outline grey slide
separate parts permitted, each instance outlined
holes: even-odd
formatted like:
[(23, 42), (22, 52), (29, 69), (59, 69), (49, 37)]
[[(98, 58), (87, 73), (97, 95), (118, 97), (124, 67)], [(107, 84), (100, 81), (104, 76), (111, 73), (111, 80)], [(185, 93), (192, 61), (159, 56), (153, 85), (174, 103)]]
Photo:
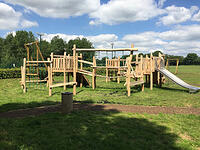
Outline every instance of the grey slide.
[(157, 71), (158, 71), (162, 74), (167, 77), (174, 82), (179, 85), (185, 88), (189, 89), (189, 92), (196, 92), (200, 90), (200, 87), (196, 87), (188, 84), (176, 76), (172, 73), (168, 71), (168, 70), (163, 67), (162, 66), (159, 70), (157, 67)]

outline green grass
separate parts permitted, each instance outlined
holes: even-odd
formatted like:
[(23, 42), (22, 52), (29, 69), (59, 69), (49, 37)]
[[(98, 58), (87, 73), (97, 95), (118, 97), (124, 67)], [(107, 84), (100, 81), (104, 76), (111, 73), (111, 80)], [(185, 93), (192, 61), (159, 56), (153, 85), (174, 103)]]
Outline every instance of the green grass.
[(167, 115), (161, 114), (157, 115), (122, 113), (111, 111), (113, 112), (105, 111), (77, 111), (67, 115), (63, 115), (59, 113), (51, 113), (39, 116), (40, 117), (32, 117), (21, 119), (0, 119), (0, 148), (3, 149), (39, 150), (72, 149), (102, 150), (131, 149), (137, 150), (138, 149), (150, 149), (154, 150), (157, 149), (161, 150), (184, 149), (190, 150), (200, 148), (200, 117), (192, 115)]
[[(75, 111), (70, 114), (49, 113), (36, 117), (30, 117), (18, 119), (0, 119), (0, 149), (4, 150), (17, 149), (21, 150), (70, 149), (102, 149), (106, 150), (123, 149), (164, 149), (185, 149), (187, 150), (200, 149), (200, 116), (192, 115), (175, 115), (159, 114), (157, 115), (143, 114), (121, 113), (116, 111)], [(133, 88), (131, 96), (127, 98), (126, 88), (123, 86), (124, 82), (118, 84), (114, 82), (105, 83), (103, 79), (98, 78), (97, 83), (97, 87), (94, 91), (90, 87), (86, 88), (77, 88), (77, 94), (74, 98), (74, 100), (86, 103), (115, 103), (122, 104), (171, 106), (200, 107), (200, 93), (190, 94), (184, 89), (176, 85), (170, 81), (167, 81), (163, 88), (154, 87), (152, 92), (147, 86), (142, 93), (139, 88)], [(18, 109), (59, 103), (61, 98), (62, 87), (53, 89), (53, 97), (48, 97), (48, 89), (44, 86), (39, 89), (29, 88), (27, 93), (23, 94), (19, 84), (19, 79), (6, 79), (0, 81), (0, 112)], [(180, 66), (178, 76), (186, 82), (196, 85), (200, 85), (200, 66)], [(174, 72), (174, 67), (170, 67), (170, 71)], [(72, 91), (72, 88), (68, 88), (67, 91)]]
[[(77, 94), (74, 98), (74, 100), (83, 102), (96, 103), (110, 103), (132, 105), (160, 106), (167, 106), (190, 107), (200, 107), (200, 92), (193, 94), (189, 94), (187, 90), (177, 85), (170, 81), (167, 81), (165, 85), (161, 88), (155, 86), (152, 91), (147, 86), (144, 92), (141, 92), (140, 88), (132, 88), (132, 92), (130, 97), (127, 97), (126, 89), (127, 88), (123, 86), (124, 82), (118, 84), (115, 82), (111, 82), (105, 83), (105, 79), (99, 78), (97, 80), (97, 88), (94, 90), (90, 87), (77, 88)], [(53, 104), (60, 102), (61, 98), (61, 92), (64, 92), (63, 87), (53, 88), (53, 96), (51, 97), (48, 96), (48, 88), (44, 86), (43, 87), (37, 86), (41, 89), (34, 88), (32, 87), (28, 88), (28, 92), (24, 95), (21, 88), (20, 89), (19, 79), (4, 79), (0, 81), (0, 112), (14, 109), (32, 107)], [(195, 85), (200, 85), (200, 66), (179, 66), (179, 73), (177, 74), (180, 78), (189, 83)], [(174, 67), (170, 67), (170, 71), (174, 72)], [(72, 87), (68, 88), (67, 87), (67, 91), (72, 91)], [(58, 78), (62, 80), (62, 76)]]

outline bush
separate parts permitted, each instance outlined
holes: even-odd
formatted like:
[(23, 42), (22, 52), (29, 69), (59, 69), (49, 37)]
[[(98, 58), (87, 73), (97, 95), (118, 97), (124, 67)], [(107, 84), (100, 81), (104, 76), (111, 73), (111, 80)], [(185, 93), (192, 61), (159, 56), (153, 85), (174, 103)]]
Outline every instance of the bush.
[(20, 78), (21, 76), (21, 69), (19, 68), (13, 68), (11, 69), (0, 69), (0, 79), (17, 78)]

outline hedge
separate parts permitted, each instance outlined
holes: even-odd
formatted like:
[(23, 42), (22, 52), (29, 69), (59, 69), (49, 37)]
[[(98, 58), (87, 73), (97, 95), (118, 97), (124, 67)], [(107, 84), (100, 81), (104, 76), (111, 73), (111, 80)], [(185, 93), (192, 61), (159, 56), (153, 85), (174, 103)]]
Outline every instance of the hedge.
[(0, 79), (17, 78), (20, 78), (21, 76), (21, 69), (19, 68), (13, 68), (11, 69), (0, 69)]
[[(0, 79), (17, 78), (21, 78), (21, 69), (19, 68), (13, 68), (11, 69), (0, 69)], [(105, 71), (106, 73), (105, 69), (104, 69), (100, 68), (102, 69), (97, 69), (97, 72), (96, 73), (101, 75), (105, 75)], [(86, 67), (88, 68), (84, 68), (84, 69), (92, 72), (92, 68)], [(58, 76), (62, 74), (61, 73), (57, 73), (54, 75)]]

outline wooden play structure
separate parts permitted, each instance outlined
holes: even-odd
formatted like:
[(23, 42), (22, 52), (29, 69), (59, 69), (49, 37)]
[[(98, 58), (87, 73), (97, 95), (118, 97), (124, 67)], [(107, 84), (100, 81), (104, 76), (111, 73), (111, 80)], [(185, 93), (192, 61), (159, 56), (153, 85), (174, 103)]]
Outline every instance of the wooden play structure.
[[(66, 90), (66, 86), (73, 85), (73, 94), (76, 95), (76, 86), (79, 85), (80, 87), (90, 85), (90, 83), (86, 76), (92, 76), (92, 88), (95, 89), (96, 87), (96, 81), (97, 77), (105, 78), (105, 81), (108, 82), (111, 80), (116, 79), (117, 83), (120, 83), (120, 78), (126, 78), (125, 84), (127, 91), (129, 97), (131, 93), (131, 87), (134, 86), (141, 85), (142, 91), (144, 90), (144, 79), (146, 76), (146, 83), (150, 84), (150, 88), (152, 91), (154, 83), (161, 85), (164, 79), (161, 73), (157, 72), (155, 68), (159, 68), (161, 63), (164, 59), (160, 53), (158, 57), (155, 57), (151, 54), (150, 56), (146, 55), (146, 57), (136, 55), (135, 60), (133, 60), (133, 52), (139, 50), (133, 47), (129, 48), (109, 49), (78, 49), (75, 44), (72, 50), (73, 50), (73, 55), (71, 56), (65, 52), (64, 55), (55, 55), (51, 52), (51, 57), (44, 61), (44, 60), (38, 46), (35, 41), (37, 50), (36, 60), (31, 56), (28, 48), (27, 47), (32, 44), (24, 44), (27, 49), (27, 58), (28, 59), (24, 58), (24, 62), (21, 68), (22, 77), (21, 80), (21, 85), (25, 93), (26, 91), (26, 83), (37, 83), (46, 82), (49, 89), (49, 96), (53, 95), (52, 94), (52, 89), (58, 87), (64, 87), (64, 90)], [(130, 51), (130, 56), (125, 59), (121, 59), (120, 57), (111, 59), (106, 59), (106, 63), (105, 66), (97, 66), (96, 59), (94, 55), (92, 61), (83, 60), (83, 56), (81, 52), (96, 52), (98, 51), (112, 52), (123, 51)], [(46, 77), (41, 77), (39, 73), (40, 68), (38, 64), (44, 64), (46, 71)], [(56, 73), (62, 73), (63, 80), (57, 84), (54, 80)], [(105, 75), (96, 74), (98, 69), (105, 69)], [(84, 68), (85, 63), (91, 67), (92, 71), (89, 71)], [(30, 71), (30, 66), (35, 67), (31, 73)], [(30, 76), (35, 76), (34, 80), (30, 80)], [(74, 80), (70, 81), (70, 75), (71, 75)], [(41, 60), (39, 59), (39, 55), (41, 56)], [(78, 52), (80, 53), (78, 56)]]
[(178, 72), (179, 60), (178, 58), (168, 58), (166, 62), (166, 69), (168, 69), (170, 65), (170, 61), (176, 61), (176, 67), (175, 74), (179, 73)]
[(131, 93), (131, 87), (134, 86), (138, 85), (142, 85), (142, 92), (144, 89), (144, 82), (145, 84), (144, 78), (146, 78), (146, 83), (149, 84), (150, 84), (150, 88), (152, 91), (153, 87), (154, 82), (155, 83), (160, 86), (161, 86), (164, 81), (164, 78), (160, 72), (156, 71), (156, 68), (160, 68), (161, 66), (161, 62), (164, 63), (163, 55), (159, 54), (159, 57), (154, 57), (151, 52), (150, 58), (147, 54), (145, 58), (144, 59), (142, 55), (140, 55), (140, 58), (137, 54), (136, 56), (136, 60), (134, 62), (132, 59), (132, 54), (131, 56), (127, 58), (127, 70), (125, 74), (126, 79), (126, 83), (125, 84), (127, 88), (127, 92), (129, 97)]
[(50, 64), (50, 60), (46, 61), (45, 61), (38, 45), (38, 41), (35, 41), (35, 42), (24, 44), (25, 47), (27, 52), (27, 58), (24, 58), (23, 61), (23, 66), (21, 66), (21, 86), (25, 94), (27, 87), (27, 82), (30, 86), (31, 83), (36, 85), (36, 86), (40, 83), (42, 83), (47, 82), (47, 86), (48, 86), (48, 79), (46, 75), (46, 70), (47, 72), (48, 67)]

